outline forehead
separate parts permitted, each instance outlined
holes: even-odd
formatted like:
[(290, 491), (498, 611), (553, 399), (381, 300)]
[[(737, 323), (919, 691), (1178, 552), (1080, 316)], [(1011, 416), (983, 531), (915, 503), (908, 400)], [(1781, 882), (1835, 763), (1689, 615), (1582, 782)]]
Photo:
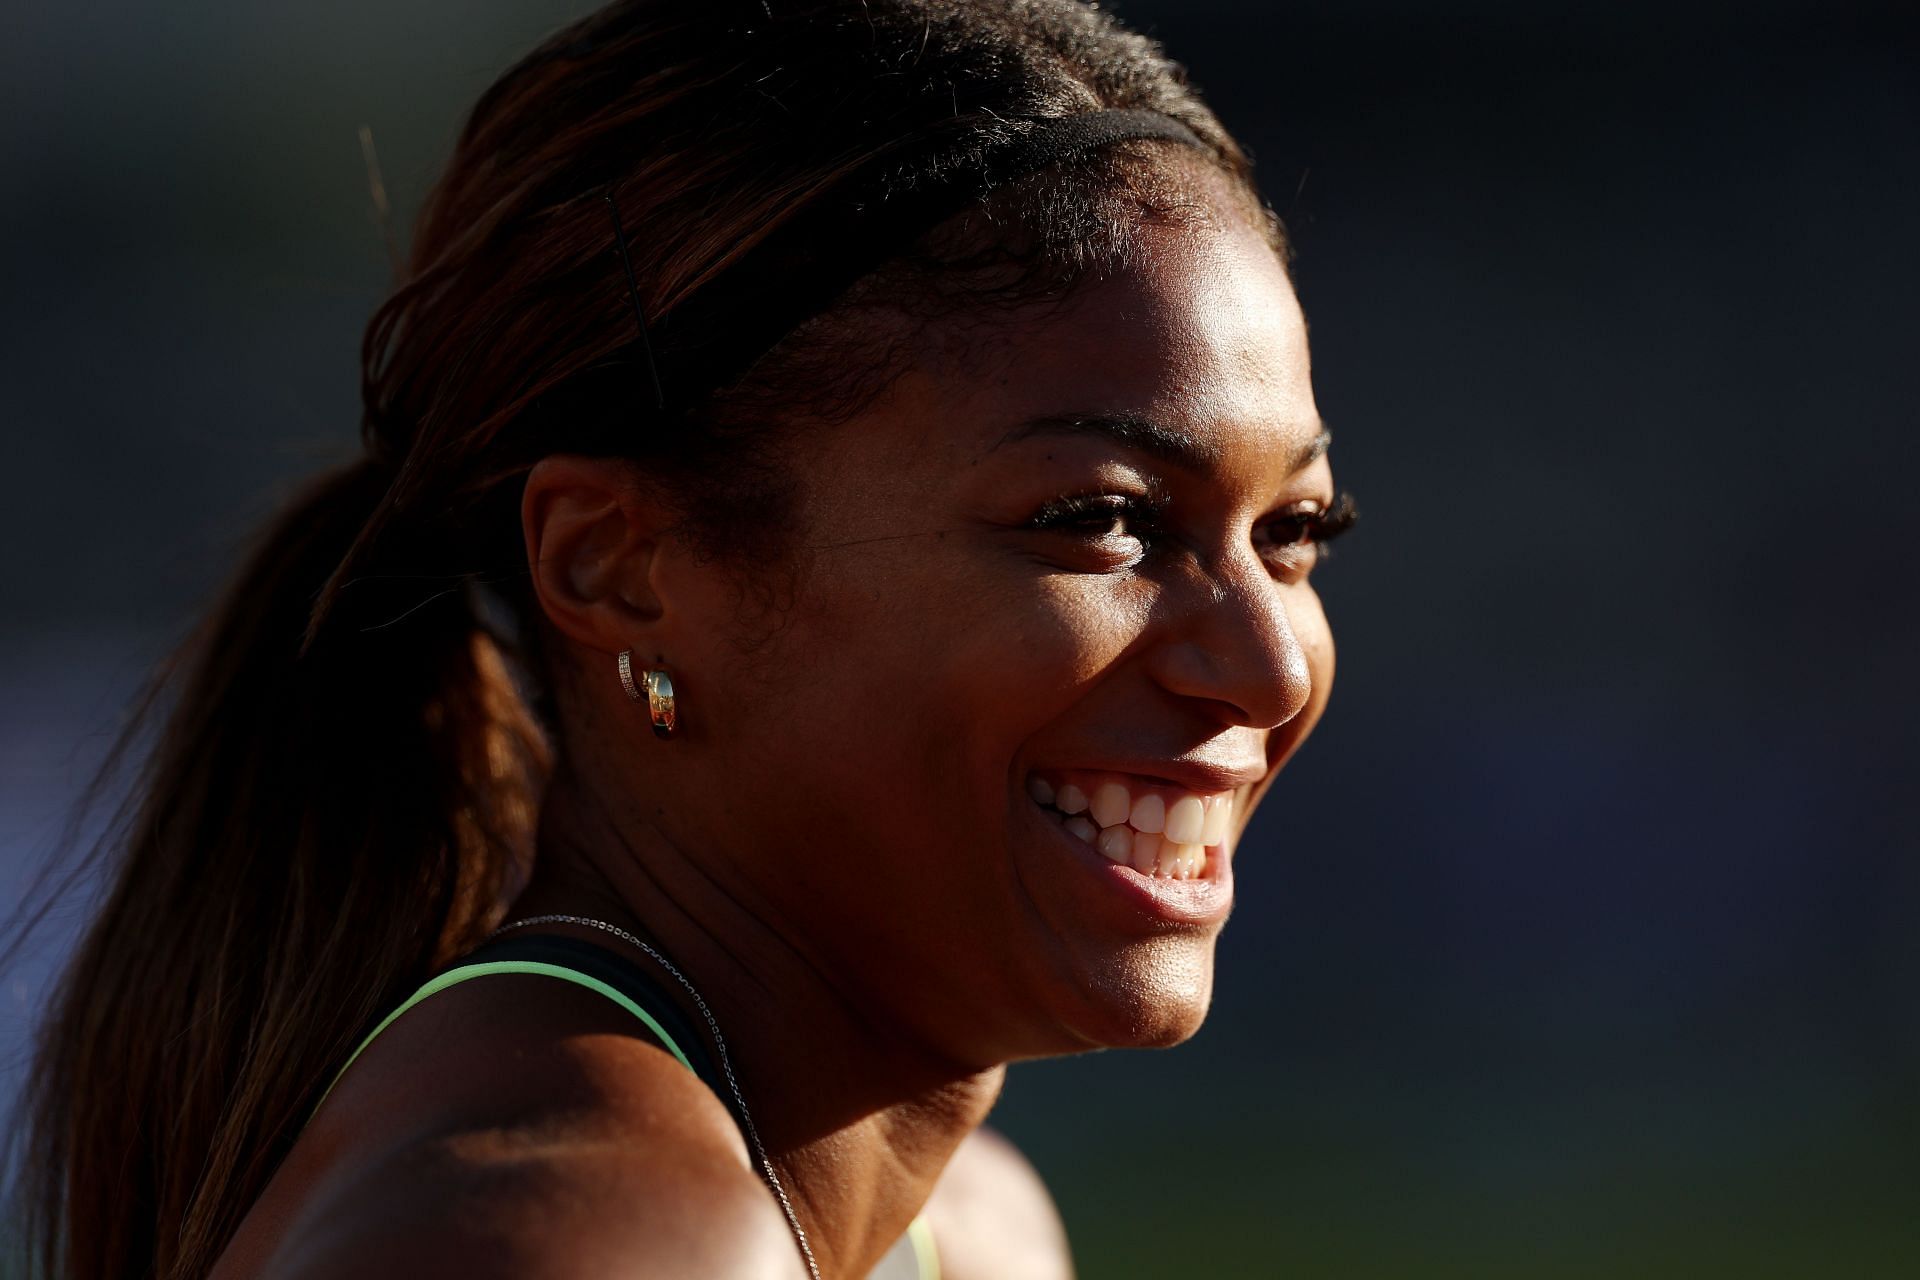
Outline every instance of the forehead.
[(929, 363), (909, 371), (884, 398), (883, 422), (861, 433), (867, 446), (895, 455), (887, 465), (908, 467), (936, 456), (945, 464), (969, 466), (991, 454), (1014, 424), (1056, 416), (1107, 414), (1147, 418), (1189, 435), (1236, 468), (1256, 459), (1294, 457), (1321, 429), (1312, 396), (1306, 325), (1290, 283), (1275, 253), (1255, 229), (1232, 217), (1218, 225), (1150, 226), (1141, 230), (1137, 257), (1126, 270), (1082, 286), (1064, 303), (1013, 314), (996, 333), (969, 335), (967, 358)]

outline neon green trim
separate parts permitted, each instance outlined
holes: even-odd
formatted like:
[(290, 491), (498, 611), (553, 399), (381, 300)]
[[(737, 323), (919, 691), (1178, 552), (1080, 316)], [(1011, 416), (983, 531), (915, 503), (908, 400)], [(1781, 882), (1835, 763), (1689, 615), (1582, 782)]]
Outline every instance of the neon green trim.
[[(623, 993), (596, 978), (565, 966), (533, 961), (499, 961), (460, 966), (430, 979), (381, 1021), (361, 1042), (336, 1074), (321, 1100), (322, 1105), (348, 1070), (380, 1034), (406, 1012), (433, 995), (469, 979), (502, 974), (514, 974), (553, 977), (588, 988), (613, 1001), (643, 1022), (682, 1065), (692, 1072), (692, 1063), (660, 1023)], [(916, 1216), (907, 1230), (921, 1280), (943, 1280), (932, 1228), (923, 1217)]]
[(503, 974), (515, 974), (553, 977), (588, 988), (613, 1001), (644, 1023), (681, 1064), (691, 1071), (693, 1067), (684, 1053), (658, 1021), (623, 993), (596, 978), (561, 965), (529, 961), (497, 961), (467, 965), (449, 970), (426, 982), (409, 998), (389, 1014), (367, 1035), (335, 1076), (321, 1102), (325, 1101), (346, 1072), (376, 1038), (402, 1015), (429, 997), (459, 983), (475, 978)]
[(922, 1216), (917, 1216), (909, 1225), (907, 1234), (911, 1242), (919, 1270), (920, 1280), (941, 1280), (941, 1269), (931, 1227)]

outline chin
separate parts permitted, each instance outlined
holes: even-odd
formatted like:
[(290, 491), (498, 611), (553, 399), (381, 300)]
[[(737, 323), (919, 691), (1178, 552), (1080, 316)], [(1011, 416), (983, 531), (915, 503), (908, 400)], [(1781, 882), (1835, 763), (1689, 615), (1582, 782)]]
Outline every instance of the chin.
[(1133, 946), (1085, 976), (1082, 1003), (1067, 1023), (1080, 1051), (1115, 1048), (1168, 1048), (1188, 1040), (1199, 1030), (1209, 1012), (1213, 985), (1213, 938), (1201, 942), (1193, 939), (1161, 939)]

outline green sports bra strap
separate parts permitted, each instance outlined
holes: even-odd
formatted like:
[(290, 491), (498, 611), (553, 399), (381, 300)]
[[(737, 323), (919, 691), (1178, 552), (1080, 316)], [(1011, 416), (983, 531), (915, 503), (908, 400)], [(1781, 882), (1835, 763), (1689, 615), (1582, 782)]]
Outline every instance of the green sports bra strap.
[[(386, 1016), (364, 1038), (333, 1078), (321, 1100), (322, 1104), (366, 1048), (399, 1017), (429, 997), (467, 980), (503, 974), (543, 976), (567, 981), (589, 989), (609, 999), (636, 1017), (675, 1059), (703, 1080), (709, 1079), (693, 1063), (661, 1021), (624, 991), (596, 976), (559, 962), (524, 959), (481, 960), (456, 966), (426, 981), (418, 990)], [(939, 1280), (941, 1271), (931, 1231), (923, 1218), (916, 1218), (894, 1252), (907, 1254), (920, 1280)], [(520, 950), (554, 946), (556, 940), (524, 939), (516, 944)], [(584, 946), (589, 953), (602, 949), (570, 940), (560, 940), (559, 945), (578, 949)], [(486, 950), (506, 949), (500, 945)]]
[(545, 976), (571, 982), (586, 987), (611, 1000), (639, 1019), (670, 1053), (690, 1071), (695, 1069), (687, 1056), (658, 1020), (624, 993), (597, 978), (562, 965), (530, 960), (503, 960), (462, 965), (446, 971), (429, 980), (389, 1014), (365, 1037), (336, 1074), (328, 1089), (328, 1095), (368, 1046), (399, 1017), (426, 999), (450, 987), (475, 978), (505, 974)]

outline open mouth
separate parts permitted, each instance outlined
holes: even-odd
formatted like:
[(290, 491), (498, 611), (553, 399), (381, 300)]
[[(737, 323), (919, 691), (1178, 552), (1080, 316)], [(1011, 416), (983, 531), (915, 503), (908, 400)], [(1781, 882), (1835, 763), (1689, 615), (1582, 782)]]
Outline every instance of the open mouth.
[(1234, 792), (1203, 794), (1129, 775), (1086, 771), (1050, 771), (1028, 777), (1029, 797), (1072, 835), (1095, 848), (1110, 861), (1156, 879), (1189, 880), (1205, 877), (1209, 855), (1220, 857), (1233, 820)]

